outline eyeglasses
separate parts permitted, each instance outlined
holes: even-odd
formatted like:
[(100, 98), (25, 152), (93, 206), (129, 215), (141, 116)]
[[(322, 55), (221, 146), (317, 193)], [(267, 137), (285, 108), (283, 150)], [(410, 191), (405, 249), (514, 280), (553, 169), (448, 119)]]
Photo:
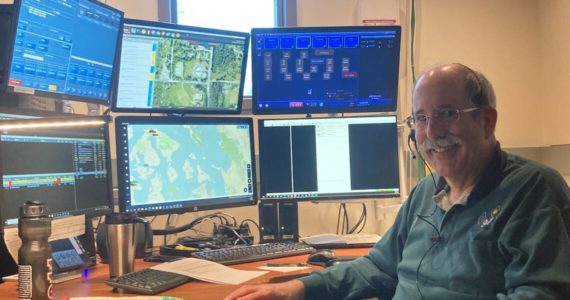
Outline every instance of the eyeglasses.
[(436, 111), (430, 115), (424, 114), (417, 114), (409, 116), (406, 120), (407, 125), (412, 129), (422, 129), (426, 128), (430, 120), (437, 122), (440, 126), (449, 126), (453, 124), (459, 120), (462, 113), (467, 113), (476, 111), (481, 108), (474, 107), (460, 110), (462, 109), (442, 109)]

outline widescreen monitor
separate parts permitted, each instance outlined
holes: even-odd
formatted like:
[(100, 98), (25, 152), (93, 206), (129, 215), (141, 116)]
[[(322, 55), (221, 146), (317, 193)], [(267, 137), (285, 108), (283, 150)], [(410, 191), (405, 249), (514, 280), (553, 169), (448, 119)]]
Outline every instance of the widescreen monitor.
[(119, 210), (129, 212), (136, 212), (140, 215), (158, 215), (256, 204), (255, 172), (252, 118), (207, 118), (126, 116), (115, 118), (117, 145), (118, 180), (119, 196)]
[(95, 0), (15, 0), (12, 12), (12, 40), (2, 40), (10, 45), (7, 72), (7, 87), (9, 92), (32, 94), (61, 99), (77, 100), (106, 105), (110, 104), (118, 46), (123, 17), (123, 12)]
[(119, 79), (112, 106), (112, 111), (131, 112), (195, 113), (218, 114), (237, 114), (241, 112), (243, 90), (249, 43), (249, 33), (231, 31), (129, 19), (126, 19), (124, 24)]
[(77, 215), (98, 216), (110, 211), (112, 207), (112, 190), (110, 160), (107, 133), (107, 120), (100, 117), (69, 117), (65, 118), (50, 118), (0, 121), (0, 170), (2, 181), (2, 187), (0, 197), (2, 219), (5, 225), (16, 225), (21, 204), (28, 200), (37, 200), (46, 204), (53, 218)]
[(399, 26), (350, 26), (344, 27), (257, 28), (252, 29), (252, 55), (253, 99), (252, 106), (254, 114), (295, 114), (363, 112), (395, 112), (397, 107), (397, 100), (401, 30)]
[(335, 199), (378, 197), (397, 197), (400, 193), (397, 127), (396, 116), (369, 116), (363, 117), (287, 119), (259, 120), (259, 144), (260, 200), (294, 199), (315, 201)]

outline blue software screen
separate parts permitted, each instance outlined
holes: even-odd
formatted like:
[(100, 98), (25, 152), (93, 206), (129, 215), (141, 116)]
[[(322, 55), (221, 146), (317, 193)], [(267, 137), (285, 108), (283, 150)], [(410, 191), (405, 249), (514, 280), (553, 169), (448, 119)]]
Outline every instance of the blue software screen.
[(326, 113), (396, 111), (397, 99), (400, 42), (400, 26), (359, 26), (357, 27), (317, 27), (252, 29), (253, 53), (252, 57), (253, 71), (253, 109), (256, 114), (302, 113)]
[(109, 103), (117, 42), (123, 13), (95, 1), (81, 0), (21, 0), (8, 85), (15, 91), (29, 92), (36, 91), (51, 93), (105, 104)]

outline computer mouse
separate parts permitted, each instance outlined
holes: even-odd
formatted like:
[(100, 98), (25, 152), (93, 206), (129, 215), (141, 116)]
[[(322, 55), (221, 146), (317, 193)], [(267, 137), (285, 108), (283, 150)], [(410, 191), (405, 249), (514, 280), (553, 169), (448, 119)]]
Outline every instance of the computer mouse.
[(329, 249), (321, 249), (309, 255), (307, 261), (309, 264), (321, 266), (326, 266), (327, 262), (332, 260), (336, 258), (335, 252)]

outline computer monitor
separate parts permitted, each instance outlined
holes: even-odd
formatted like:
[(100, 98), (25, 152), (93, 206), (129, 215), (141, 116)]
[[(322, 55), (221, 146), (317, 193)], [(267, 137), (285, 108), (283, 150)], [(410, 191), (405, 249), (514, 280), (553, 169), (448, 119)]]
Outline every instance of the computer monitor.
[(255, 171), (252, 118), (219, 118), (122, 116), (115, 119), (117, 146), (118, 184), (119, 192), (119, 209), (123, 212), (136, 212), (140, 215), (158, 215), (256, 204)]
[(97, 216), (109, 212), (112, 207), (112, 192), (110, 160), (107, 133), (107, 120), (101, 117), (67, 117), (0, 121), (0, 172), (2, 179), (1, 200), (3, 225), (16, 225), (20, 207), (26, 200), (37, 200), (46, 204), (53, 218), (75, 215)]
[(322, 200), (375, 197), (397, 197), (400, 193), (397, 127), (396, 116), (370, 116), (362, 117), (287, 119), (259, 120), (258, 128), (259, 136), (260, 200), (292, 199), (318, 201)]
[(3, 40), (9, 46), (6, 73), (7, 92), (34, 94), (53, 98), (84, 101), (109, 106), (114, 77), (120, 29), (122, 25), (123, 16), (122, 12), (95, 0), (50, 1), (46, 0), (16, 0), (13, 6), (11, 22), (12, 26), (11, 39)]
[(114, 94), (112, 107), (112, 111), (131, 112), (198, 113), (237, 114), (241, 112), (243, 90), (249, 43), (249, 33), (231, 31), (129, 19), (124, 22), (119, 80), (117, 90)]
[(401, 30), (399, 26), (355, 26), (351, 27), (311, 27), (289, 28), (252, 28), (252, 42), (253, 114), (295, 114), (361, 112), (395, 112), (397, 107), (397, 99)]

